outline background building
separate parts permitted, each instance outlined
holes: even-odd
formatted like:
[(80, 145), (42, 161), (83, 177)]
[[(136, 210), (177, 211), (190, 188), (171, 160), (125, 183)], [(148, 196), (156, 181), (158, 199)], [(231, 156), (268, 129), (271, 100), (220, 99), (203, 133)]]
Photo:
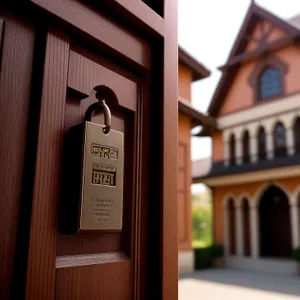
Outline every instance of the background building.
[(179, 48), (178, 84), (179, 92), (178, 90), (179, 99), (178, 108), (179, 106), (178, 125), (178, 181), (178, 225), (179, 259), (179, 272), (188, 272), (193, 270), (194, 262), (192, 247), (192, 230), (191, 207), (191, 192), (190, 192), (192, 180), (191, 171), (191, 129), (194, 127), (205, 124), (214, 125), (215, 121), (202, 114), (191, 105), (191, 84), (195, 81), (209, 76), (210, 72), (201, 64), (186, 53), (183, 49)]
[(227, 266), (292, 274), (296, 272), (296, 264), (291, 260), (293, 248), (299, 246), (299, 233), (300, 149), (300, 50), (299, 45), (300, 29), (300, 18), (296, 17), (290, 20), (282, 20), (253, 3), (250, 7), (227, 62), (221, 69), (223, 74), (208, 110), (209, 114), (216, 119), (217, 129), (213, 130), (205, 125), (198, 136), (212, 136), (212, 168), (208, 174), (195, 176), (194, 183), (203, 182), (213, 190), (214, 242), (224, 244)]

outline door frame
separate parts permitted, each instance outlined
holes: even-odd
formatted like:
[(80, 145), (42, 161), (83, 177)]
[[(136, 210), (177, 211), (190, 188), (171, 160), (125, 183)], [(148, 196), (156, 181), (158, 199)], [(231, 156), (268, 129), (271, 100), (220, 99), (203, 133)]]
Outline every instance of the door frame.
[[(35, 171), (34, 176), (30, 230), (30, 239), (34, 238), (35, 231), (41, 229), (37, 224), (42, 212), (38, 210), (37, 202), (45, 196), (54, 199), (49, 207), (44, 207), (44, 212), (51, 215), (43, 215), (46, 220), (44, 224), (53, 230), (53, 235), (49, 241), (35, 245), (29, 240), (29, 250), (25, 285), (26, 299), (54, 299), (55, 295), (50, 291), (54, 291), (55, 279), (55, 274), (47, 274), (44, 270), (55, 263), (55, 257), (48, 255), (46, 260), (43, 250), (55, 243), (56, 237), (55, 233), (57, 218), (56, 200), (60, 197), (51, 192), (51, 188), (55, 187), (60, 184), (60, 179), (55, 176), (61, 157), (62, 140), (58, 139), (55, 143), (50, 145), (52, 151), (52, 166), (46, 166), (43, 161), (44, 154), (48, 151), (49, 141), (45, 135), (47, 131), (47, 123), (54, 118), (59, 126), (65, 109), (59, 106), (59, 99), (65, 98), (66, 74), (60, 67), (67, 65), (69, 46), (69, 33), (85, 40), (95, 47), (100, 46), (117, 61), (132, 68), (138, 73), (142, 73), (151, 83), (145, 87), (151, 98), (150, 155), (150, 171), (148, 175), (148, 183), (151, 188), (149, 210), (156, 216), (149, 216), (148, 231), (150, 241), (156, 246), (153, 255), (149, 255), (150, 245), (148, 249), (148, 257), (152, 257), (153, 261), (148, 260), (148, 264), (152, 268), (146, 283), (154, 288), (148, 290), (147, 298), (164, 299), (178, 299), (178, 259), (177, 220), (178, 216), (177, 199), (177, 159), (178, 97), (177, 93), (178, 55), (177, 30), (177, 0), (163, 0), (163, 17), (156, 13), (143, 2), (139, 0), (114, 0), (104, 1), (105, 5), (97, 7), (97, 14), (91, 9), (84, 12), (90, 14), (89, 22), (83, 22), (82, 18), (75, 17), (81, 14), (81, 7), (82, 3), (75, 0), (28, 0), (23, 3), (26, 12), (32, 9), (46, 17), (44, 21), (49, 29), (47, 42), (49, 46), (45, 56), (44, 79), (41, 104), (41, 111), (37, 142), (37, 151)], [(61, 78), (61, 84), (53, 94), (48, 93), (47, 81), (56, 77)], [(112, 31), (108, 32), (110, 21), (107, 17), (107, 12), (117, 19), (121, 20), (125, 27), (117, 26)], [(139, 36), (143, 35), (152, 39), (148, 46), (137, 42)], [(131, 44), (130, 48), (119, 40), (124, 34), (128, 37)], [(137, 28), (136, 35), (126, 29), (126, 27)], [(58, 62), (54, 68), (49, 64), (56, 58)], [(59, 54), (48, 50), (52, 47), (60, 50)], [(37, 259), (42, 252), (44, 257), (38, 260), (43, 264), (37, 264)], [(58, 119), (52, 114), (58, 108)], [(49, 183), (41, 190), (43, 180)], [(53, 99), (56, 99), (58, 106), (54, 109)], [(53, 25), (57, 29), (50, 29)], [(103, 27), (107, 30), (98, 30)], [(102, 9), (106, 14), (102, 15)]]

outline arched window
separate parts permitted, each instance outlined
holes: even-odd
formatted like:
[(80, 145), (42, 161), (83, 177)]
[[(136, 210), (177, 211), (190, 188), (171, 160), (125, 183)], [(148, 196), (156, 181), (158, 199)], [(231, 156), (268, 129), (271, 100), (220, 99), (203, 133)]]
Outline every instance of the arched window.
[(266, 135), (265, 131), (263, 127), (260, 127), (258, 131), (258, 135), (257, 139), (258, 143), (258, 156), (259, 160), (263, 160), (266, 159)]
[(264, 100), (281, 94), (282, 93), (282, 89), (281, 76), (280, 70), (275, 67), (271, 66), (266, 66), (268, 67), (264, 68), (259, 78), (259, 87), (258, 91), (259, 95), (259, 100)]
[(229, 155), (230, 155), (229, 159), (230, 165), (234, 165), (235, 163), (236, 158), (235, 157), (235, 138), (234, 134), (231, 134), (229, 142)]
[(229, 252), (231, 255), (235, 255), (236, 253), (236, 223), (235, 216), (236, 218), (234, 200), (232, 199), (230, 199), (228, 205), (228, 217), (229, 225), (228, 223), (229, 233)]
[(243, 162), (246, 163), (250, 161), (249, 149), (250, 145), (250, 139), (248, 130), (246, 130), (243, 135), (242, 141), (243, 149)]
[(298, 117), (295, 122), (293, 128), (294, 137), (295, 145), (295, 149), (296, 153), (300, 153), (300, 118)]
[(286, 131), (284, 125), (280, 122), (278, 122), (275, 127), (273, 135), (274, 140), (274, 144), (275, 156), (281, 156), (286, 155)]

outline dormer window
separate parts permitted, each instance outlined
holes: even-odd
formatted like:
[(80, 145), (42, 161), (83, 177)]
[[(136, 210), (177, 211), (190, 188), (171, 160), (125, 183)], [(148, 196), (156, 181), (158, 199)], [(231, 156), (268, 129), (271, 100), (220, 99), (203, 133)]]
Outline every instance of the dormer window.
[(259, 78), (259, 94), (258, 96), (259, 100), (263, 100), (274, 97), (275, 96), (279, 96), (282, 92), (281, 74), (279, 69), (275, 67), (271, 66), (266, 66), (268, 67), (264, 68)]
[(277, 57), (277, 56), (273, 55), (269, 57), (264, 57), (259, 61), (258, 61), (251, 74), (248, 81), (253, 90), (254, 102), (263, 102), (266, 100), (272, 99), (285, 94), (284, 87), (285, 76), (288, 71), (288, 64)]

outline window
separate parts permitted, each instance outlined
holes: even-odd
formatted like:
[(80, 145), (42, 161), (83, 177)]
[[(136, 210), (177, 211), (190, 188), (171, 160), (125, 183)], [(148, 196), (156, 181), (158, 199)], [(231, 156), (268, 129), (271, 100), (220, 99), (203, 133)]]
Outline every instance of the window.
[(289, 64), (275, 55), (276, 54), (270, 54), (265, 55), (258, 60), (256, 64), (252, 70), (248, 79), (248, 82), (253, 91), (254, 102), (263, 102), (263, 101), (277, 96), (281, 96), (285, 94), (285, 76), (289, 69)]
[(281, 94), (282, 92), (281, 75), (280, 70), (275, 67), (266, 67), (261, 74), (259, 78), (259, 91), (258, 89), (259, 95), (259, 100), (264, 100)]
[(295, 145), (295, 151), (296, 153), (300, 153), (300, 118), (298, 117), (295, 122), (293, 128), (294, 137)]
[(248, 130), (246, 130), (243, 135), (242, 143), (243, 145), (243, 161), (244, 163), (248, 163), (250, 161), (249, 150), (249, 145), (250, 147), (249, 140), (250, 142), (249, 134)]
[(260, 127), (258, 133), (258, 156), (259, 160), (263, 160), (266, 159), (266, 135), (265, 131), (263, 127)]
[(278, 122), (275, 127), (274, 132), (274, 136), (273, 134), (274, 140), (274, 144), (275, 156), (279, 156), (286, 155), (286, 131), (284, 125), (280, 122)]
[(229, 159), (230, 165), (234, 165), (235, 163), (235, 138), (234, 134), (231, 134), (229, 142), (229, 155), (230, 155)]

